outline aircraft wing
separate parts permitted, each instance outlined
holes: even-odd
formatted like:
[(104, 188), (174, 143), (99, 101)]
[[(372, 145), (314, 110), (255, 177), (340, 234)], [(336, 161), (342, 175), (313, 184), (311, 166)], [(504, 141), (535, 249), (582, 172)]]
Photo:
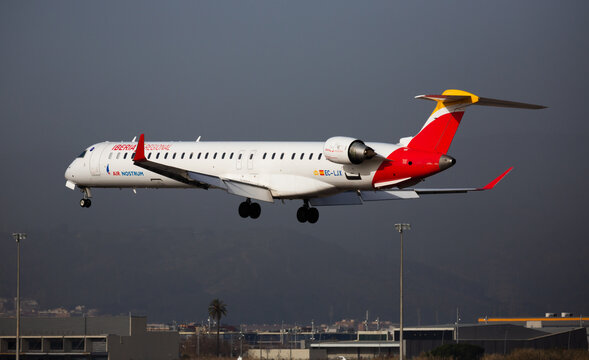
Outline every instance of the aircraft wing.
[(480, 191), (489, 190), (493, 188), (500, 181), (514, 168), (512, 167), (509, 168), (499, 176), (486, 185), (480, 188), (459, 188), (451, 189), (453, 188), (445, 189), (413, 189), (418, 194), (433, 194), (456, 193), (464, 193), (474, 191)]
[(389, 190), (361, 191), (350, 191), (323, 198), (314, 198), (310, 199), (311, 205), (316, 206), (345, 205), (360, 205), (367, 201), (401, 200), (418, 198), (422, 195), (460, 193), (465, 193), (475, 191), (479, 191), (490, 190), (510, 172), (514, 168), (511, 167), (485, 186), (478, 188), (449, 188), (427, 189), (411, 189)]
[(230, 179), (224, 179), (220, 177), (212, 175), (196, 172), (151, 161), (145, 157), (144, 144), (144, 134), (141, 134), (134, 159), (134, 165), (186, 184), (205, 189), (214, 188), (221, 189), (233, 194), (248, 198), (269, 202), (273, 202), (272, 194), (268, 188), (258, 185)]
[(138, 159), (137, 152), (134, 161), (134, 165), (145, 169), (177, 181), (200, 188), (207, 189), (213, 186), (212, 184), (194, 179), (189, 176), (189, 171), (179, 168), (165, 165), (145, 159), (145, 160)]

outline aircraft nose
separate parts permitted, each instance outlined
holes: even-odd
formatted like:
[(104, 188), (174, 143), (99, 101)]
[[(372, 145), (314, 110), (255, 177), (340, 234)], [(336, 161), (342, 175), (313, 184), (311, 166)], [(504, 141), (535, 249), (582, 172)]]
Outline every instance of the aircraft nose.
[(456, 163), (456, 160), (453, 158), (447, 155), (441, 155), (439, 161), (439, 165), (440, 171), (442, 171), (452, 166)]
[(65, 179), (68, 180), (73, 180), (75, 177), (75, 166), (76, 160), (74, 160), (67, 168), (64, 174)]
[(66, 169), (64, 176), (66, 180), (70, 180), (72, 178), (71, 165)]

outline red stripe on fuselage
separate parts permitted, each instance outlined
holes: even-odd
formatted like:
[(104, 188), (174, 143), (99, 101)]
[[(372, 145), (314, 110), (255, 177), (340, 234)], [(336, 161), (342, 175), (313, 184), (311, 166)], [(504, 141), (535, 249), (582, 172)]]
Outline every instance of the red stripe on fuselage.
[(407, 148), (406, 147), (395, 150), (386, 158), (391, 161), (384, 161), (375, 173), (372, 181), (372, 185), (380, 183), (388, 182), (406, 178), (411, 178), (415, 179), (428, 177), (440, 171), (439, 160), (442, 154), (438, 153)]

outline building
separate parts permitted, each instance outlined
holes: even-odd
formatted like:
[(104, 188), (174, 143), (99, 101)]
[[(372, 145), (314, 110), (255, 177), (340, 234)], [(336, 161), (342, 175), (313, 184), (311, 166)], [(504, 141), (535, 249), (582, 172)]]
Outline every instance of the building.
[(493, 318), (486, 317), (477, 319), (479, 324), (511, 324), (524, 326), (530, 328), (574, 327), (583, 327), (587, 328), (589, 325), (589, 317), (578, 316), (574, 316), (570, 313), (561, 313), (559, 317), (556, 313), (546, 313), (545, 317), (535, 317)]
[[(113, 317), (81, 317), (55, 318), (25, 317), (21, 318), (21, 352), (28, 360), (44, 359), (49, 356), (53, 359), (86, 359), (90, 360), (147, 359), (179, 359), (179, 334), (175, 331), (147, 331), (147, 318), (139, 316), (115, 316)], [(0, 318), (0, 360), (9, 359), (14, 359), (16, 347), (16, 318)]]
[(537, 349), (580, 349), (587, 350), (588, 346), (586, 329), (581, 327), (570, 327), (554, 329), (536, 328), (529, 328), (524, 326), (512, 324), (481, 324), (477, 325), (458, 326), (458, 341), (482, 347), (487, 354), (494, 353), (507, 354), (516, 349), (526, 348)]
[[(508, 324), (460, 324), (453, 325), (422, 327), (405, 327), (403, 334), (405, 355), (410, 358), (432, 350), (439, 346), (446, 344), (466, 343), (484, 348), (486, 354), (498, 353), (507, 354), (519, 348), (546, 349), (558, 348), (563, 349), (587, 349), (588, 345), (586, 333), (586, 329), (581, 327), (552, 329), (532, 329), (520, 325)], [(336, 359), (342, 356), (347, 359), (374, 358), (399, 354), (399, 328), (394, 328), (389, 331), (371, 332), (358, 332), (356, 341), (336, 341), (314, 342), (310, 344), (310, 359), (316, 358), (312, 352), (317, 351), (325, 354), (324, 358)]]
[(571, 313), (563, 312), (559, 314), (555, 313), (546, 313), (544, 317), (516, 317), (510, 318), (506, 317), (498, 318), (491, 318), (487, 317), (478, 319), (478, 324), (507, 324), (523, 326), (532, 329), (538, 329), (545, 332), (556, 333), (561, 332), (567, 329), (573, 329), (584, 328), (586, 332), (587, 340), (589, 344), (589, 317), (575, 316)]

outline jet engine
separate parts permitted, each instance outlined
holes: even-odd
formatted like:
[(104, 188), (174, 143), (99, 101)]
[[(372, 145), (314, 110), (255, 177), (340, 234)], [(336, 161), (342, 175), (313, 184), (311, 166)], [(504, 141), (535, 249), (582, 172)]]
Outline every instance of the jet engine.
[(376, 156), (375, 150), (365, 145), (363, 141), (357, 139), (346, 137), (332, 137), (325, 142), (323, 151), (324, 155), (329, 161), (340, 164), (352, 164), (357, 165)]

